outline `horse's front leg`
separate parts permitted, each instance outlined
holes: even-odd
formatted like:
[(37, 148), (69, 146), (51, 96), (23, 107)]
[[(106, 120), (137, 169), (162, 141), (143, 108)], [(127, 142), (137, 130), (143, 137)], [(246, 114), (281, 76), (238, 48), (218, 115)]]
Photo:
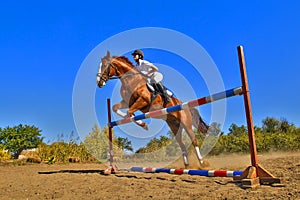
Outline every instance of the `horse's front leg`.
[(124, 109), (128, 108), (128, 106), (124, 100), (123, 100), (118, 103), (114, 105), (113, 106), (112, 108), (115, 113), (124, 118), (127, 116), (127, 113), (122, 112), (120, 109)]
[[(115, 113), (124, 118), (129, 116), (127, 114), (127, 113), (122, 112), (121, 109), (125, 109), (128, 108), (128, 104), (123, 100), (113, 106), (113, 108), (112, 108)], [(140, 120), (138, 120), (133, 122), (137, 123), (136, 124), (140, 126), (146, 130), (148, 130), (148, 128), (147, 124)]]
[[(150, 103), (146, 101), (141, 97), (139, 97), (129, 108), (127, 112), (127, 115), (130, 117), (134, 116), (134, 112), (135, 112), (142, 109), (143, 108), (149, 104)], [(148, 127), (146, 123), (144, 123), (144, 126), (141, 126), (145, 129), (148, 130)]]
[(129, 107), (129, 108), (127, 112), (127, 113), (130, 117), (134, 116), (134, 112), (135, 112), (142, 109), (143, 108), (149, 104), (149, 102), (145, 101), (144, 98), (140, 97)]

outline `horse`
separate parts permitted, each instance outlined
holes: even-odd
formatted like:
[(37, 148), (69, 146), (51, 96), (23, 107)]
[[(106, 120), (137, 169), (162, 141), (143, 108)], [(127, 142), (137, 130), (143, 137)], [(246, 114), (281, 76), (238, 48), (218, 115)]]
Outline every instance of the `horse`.
[[(127, 57), (123, 56), (111, 56), (109, 50), (107, 54), (102, 58), (97, 75), (97, 84), (100, 89), (105, 86), (107, 81), (117, 78), (121, 81), (121, 87), (120, 92), (122, 100), (113, 106), (112, 108), (114, 112), (124, 118), (134, 116), (134, 112), (139, 111), (145, 113), (151, 110), (156, 110), (180, 104), (183, 102), (174, 96), (171, 97), (171, 101), (165, 102), (161, 94), (157, 94), (147, 86), (147, 78), (138, 71)], [(197, 130), (205, 136), (209, 127), (203, 120), (196, 108), (190, 108), (179, 111), (170, 113), (159, 118), (165, 120), (171, 131), (174, 135), (181, 149), (184, 163), (187, 168), (189, 165), (186, 148), (182, 138), (182, 133), (184, 129), (189, 137), (196, 151), (197, 157), (200, 164), (203, 164), (203, 158), (201, 155), (199, 148), (198, 143), (192, 128), (194, 126)], [(146, 130), (148, 129), (147, 124), (140, 120), (134, 122)], [(122, 112), (120, 109), (127, 109), (127, 113)]]

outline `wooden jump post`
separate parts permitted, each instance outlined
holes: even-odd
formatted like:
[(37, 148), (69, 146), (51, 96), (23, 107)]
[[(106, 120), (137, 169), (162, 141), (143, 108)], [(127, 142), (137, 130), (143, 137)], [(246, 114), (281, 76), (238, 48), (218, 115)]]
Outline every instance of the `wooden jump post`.
[(112, 129), (114, 127), (110, 126), (111, 120), (111, 104), (110, 99), (107, 99), (107, 103), (108, 119), (108, 123), (109, 139), (109, 147), (110, 163), (110, 167), (105, 170), (104, 173), (105, 174), (107, 175), (112, 173), (116, 173), (118, 170), (115, 164), (114, 165), (113, 154), (113, 145), (112, 140), (113, 136)]
[(243, 173), (240, 177), (234, 177), (234, 180), (241, 181), (242, 183), (242, 187), (249, 188), (255, 187), (261, 184), (267, 184), (280, 183), (280, 179), (275, 177), (269, 172), (260, 166), (258, 163), (257, 149), (256, 147), (254, 127), (252, 117), (252, 112), (250, 100), (250, 94), (248, 84), (248, 80), (246, 70), (246, 66), (243, 48), (242, 46), (238, 46), (237, 48), (242, 84), (245, 110), (247, 123), (249, 146), (251, 158), (251, 164)]
[[(244, 95), (244, 103), (247, 122), (248, 133), (250, 154), (251, 156), (251, 166), (247, 167), (240, 176), (233, 176), (233, 179), (237, 181), (241, 181), (242, 187), (246, 188), (250, 187), (250, 188), (258, 186), (261, 184), (267, 184), (280, 183), (280, 179), (275, 177), (269, 172), (261, 167), (258, 163), (258, 159), (255, 140), (254, 125), (253, 126), (252, 113), (250, 99), (250, 95), (248, 85), (248, 81), (246, 71), (246, 67), (243, 49), (242, 45), (237, 47), (238, 53), (238, 57), (239, 61), (241, 78), (242, 82), (242, 86), (228, 90), (215, 94), (197, 99), (177, 105), (159, 110), (157, 110), (135, 116), (112, 122), (111, 119), (111, 112), (110, 99), (107, 99), (108, 118), (108, 122), (110, 147), (110, 167), (103, 173), (108, 174), (117, 172), (117, 168), (114, 163), (113, 158), (112, 133), (112, 128), (119, 125), (129, 123), (133, 121), (149, 118), (158, 117), (164, 115), (168, 113), (179, 111), (185, 109), (198, 106), (219, 100), (237, 95)], [(181, 172), (184, 173), (184, 170)]]

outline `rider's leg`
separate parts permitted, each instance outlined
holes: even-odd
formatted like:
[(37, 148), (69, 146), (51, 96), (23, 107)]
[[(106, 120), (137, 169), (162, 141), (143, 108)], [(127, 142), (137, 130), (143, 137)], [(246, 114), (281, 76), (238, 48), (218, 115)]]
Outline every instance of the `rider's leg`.
[(163, 78), (163, 75), (161, 73), (157, 72), (155, 72), (154, 74), (153, 72), (152, 80), (151, 80), (154, 84), (156, 88), (159, 92), (163, 94), (163, 98), (165, 102), (165, 103), (169, 103), (171, 100), (167, 93), (166, 89), (164, 87), (161, 82)]
[(166, 89), (164, 87), (161, 82), (157, 82), (159, 83), (156, 83), (156, 87), (158, 88), (159, 92), (161, 92), (162, 93), (164, 97), (163, 96), (165, 103), (169, 103), (171, 100), (171, 99), (167, 93)]

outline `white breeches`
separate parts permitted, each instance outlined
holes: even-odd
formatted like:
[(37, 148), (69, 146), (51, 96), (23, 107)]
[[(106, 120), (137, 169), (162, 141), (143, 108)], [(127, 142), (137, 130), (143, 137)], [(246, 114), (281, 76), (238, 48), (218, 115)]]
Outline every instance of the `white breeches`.
[(163, 75), (159, 72), (155, 72), (150, 76), (152, 77), (150, 77), (146, 80), (150, 83), (158, 83), (162, 81), (163, 77)]

